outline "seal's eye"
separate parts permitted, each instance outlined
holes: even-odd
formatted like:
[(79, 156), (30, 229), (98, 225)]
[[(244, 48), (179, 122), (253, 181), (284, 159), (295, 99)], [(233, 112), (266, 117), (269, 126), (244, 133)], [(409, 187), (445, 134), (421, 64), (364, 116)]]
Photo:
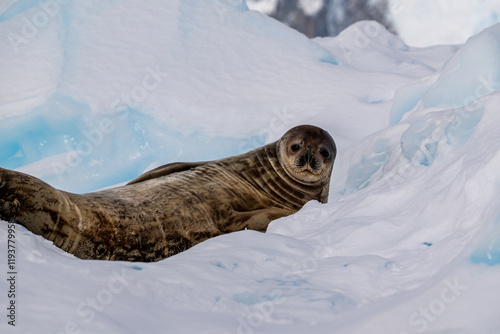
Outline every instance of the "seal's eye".
[(293, 144), (292, 146), (291, 144), (291, 148), (292, 152), (297, 152), (300, 148), (301, 147), (297, 144)]
[(326, 159), (330, 157), (330, 152), (325, 148), (321, 148), (320, 151), (321, 156)]

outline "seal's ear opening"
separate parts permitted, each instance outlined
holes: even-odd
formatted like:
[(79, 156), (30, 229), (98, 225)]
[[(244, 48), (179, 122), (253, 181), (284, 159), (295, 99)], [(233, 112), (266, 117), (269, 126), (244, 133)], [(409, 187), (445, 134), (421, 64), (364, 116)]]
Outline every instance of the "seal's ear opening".
[(188, 163), (182, 162), (178, 162), (176, 163), (172, 163), (161, 166), (154, 169), (143, 174), (137, 178), (131, 181), (127, 185), (139, 183), (144, 181), (169, 175), (174, 173), (186, 171), (197, 167), (205, 164), (208, 162), (192, 162)]

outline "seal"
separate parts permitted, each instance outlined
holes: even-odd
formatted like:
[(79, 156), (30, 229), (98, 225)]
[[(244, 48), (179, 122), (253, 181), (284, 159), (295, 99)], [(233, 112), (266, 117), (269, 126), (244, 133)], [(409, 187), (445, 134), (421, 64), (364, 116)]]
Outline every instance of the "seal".
[(315, 200), (324, 203), (328, 201), (329, 184), (336, 153), (336, 146), (331, 136), (321, 128), (309, 125), (302, 125), (289, 130), (277, 141), (244, 154), (213, 161), (189, 163), (175, 163), (164, 165), (146, 173), (124, 186), (85, 194), (76, 194), (58, 190), (35, 177), (15, 171), (0, 168), (0, 219), (24, 225), (30, 231), (51, 241), (58, 247), (83, 259), (93, 259), (152, 262), (160, 260), (183, 251), (209, 238), (247, 228), (264, 232), (272, 220), (295, 213), (308, 201)]

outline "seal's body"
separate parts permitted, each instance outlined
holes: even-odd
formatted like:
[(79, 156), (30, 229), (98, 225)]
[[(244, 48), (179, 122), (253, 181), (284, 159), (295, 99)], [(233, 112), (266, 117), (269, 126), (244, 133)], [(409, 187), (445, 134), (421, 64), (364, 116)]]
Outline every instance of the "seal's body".
[(92, 259), (138, 261), (157, 261), (185, 250), (194, 245), (214, 236), (247, 228), (264, 232), (271, 220), (295, 213), (309, 200), (327, 201), (330, 178), (336, 150), (333, 140), (324, 130), (311, 126), (299, 126), (289, 131), (278, 141), (241, 155), (209, 162), (168, 164), (146, 173), (124, 186), (83, 195), (73, 194), (55, 189), (37, 178), (14, 171), (0, 169), (0, 218), (21, 224), (33, 232), (53, 241), (56, 246), (83, 259)]

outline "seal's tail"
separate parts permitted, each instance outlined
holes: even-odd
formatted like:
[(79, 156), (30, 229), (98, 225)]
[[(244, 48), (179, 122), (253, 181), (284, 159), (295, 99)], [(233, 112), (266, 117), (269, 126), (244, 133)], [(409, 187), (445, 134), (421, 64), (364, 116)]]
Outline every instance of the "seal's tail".
[[(14, 222), (22, 225), (32, 232), (54, 242), (56, 246), (68, 251), (77, 246), (76, 241), (75, 234), (79, 234), (78, 227), (78, 210), (65, 193), (56, 189), (37, 178), (26, 174), (10, 170), (0, 168), (0, 218), (9, 222)], [(70, 220), (67, 216), (62, 217), (61, 212), (74, 212)], [(72, 233), (74, 237), (69, 237)]]
[[(58, 247), (83, 259), (121, 260), (134, 261), (155, 261), (167, 257), (164, 253), (169, 251), (165, 244), (164, 237), (154, 215), (148, 218), (147, 222), (133, 223), (138, 215), (148, 215), (141, 209), (132, 210), (133, 205), (128, 201), (122, 201), (116, 198), (118, 193), (128, 193), (127, 189), (117, 189), (109, 190), (114, 196), (108, 196), (108, 192), (104, 191), (92, 194), (80, 195), (58, 190), (38, 178), (19, 172), (0, 168), (0, 219), (22, 225), (32, 232), (53, 242)], [(147, 228), (151, 230), (146, 239), (140, 232)]]

